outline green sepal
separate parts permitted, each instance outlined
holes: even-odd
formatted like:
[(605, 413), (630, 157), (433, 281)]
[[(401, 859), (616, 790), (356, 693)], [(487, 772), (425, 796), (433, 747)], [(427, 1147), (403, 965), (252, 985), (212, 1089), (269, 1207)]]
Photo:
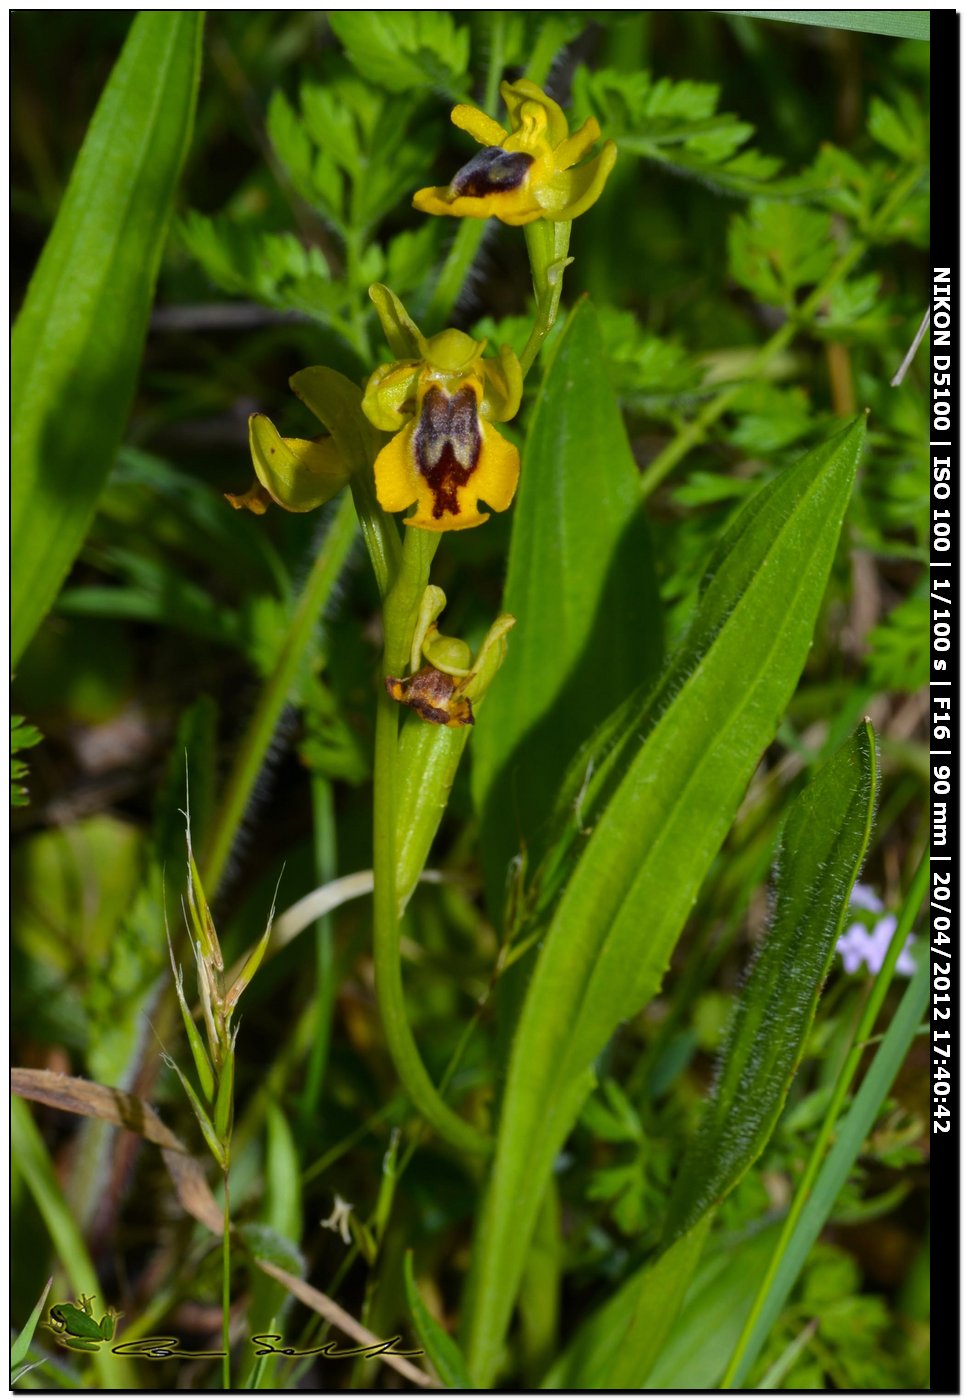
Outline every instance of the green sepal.
[(283, 438), (270, 420), (264, 414), (252, 414), (249, 418), (249, 443), (254, 469), (259, 482), (278, 505), (291, 512), (302, 513), (318, 508), (334, 497), (347, 484), (352, 470), (344, 460), (336, 443), (330, 438), (315, 441)]
[(424, 358), (426, 342), (418, 328), (409, 316), (399, 298), (384, 284), (376, 283), (369, 286), (369, 295), (374, 305), (387, 342), (393, 355), (399, 360), (420, 360)]

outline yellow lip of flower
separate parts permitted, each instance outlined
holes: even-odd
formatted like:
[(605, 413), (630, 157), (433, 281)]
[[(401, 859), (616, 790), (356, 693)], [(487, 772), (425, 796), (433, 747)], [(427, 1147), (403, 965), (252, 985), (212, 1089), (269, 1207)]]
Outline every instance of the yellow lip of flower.
[(477, 342), (461, 331), (447, 330), (427, 340), (418, 335), (422, 359), (400, 361), (380, 367), (368, 380), (362, 408), (375, 427), (396, 433), (374, 461), (378, 503), (388, 512), (403, 511), (416, 502), (416, 511), (404, 520), (405, 525), (435, 531), (466, 529), (484, 523), (490, 516), (477, 508), (480, 499), (497, 511), (507, 509), (515, 493), (520, 467), (518, 450), (490, 425), (511, 419), (519, 407), (523, 381), (516, 356), (505, 346), (497, 357), (483, 359), (484, 342)]
[(595, 158), (582, 165), (576, 165), (600, 136), (599, 124), (592, 116), (571, 136), (564, 111), (533, 82), (522, 79), (513, 84), (503, 83), (500, 88), (512, 128), (509, 132), (484, 112), (461, 103), (450, 113), (453, 123), (473, 136), (485, 148), (458, 171), (448, 187), (427, 187), (413, 196), (413, 206), (424, 213), (479, 218), (495, 216), (509, 225), (525, 225), (541, 218), (557, 221), (572, 220), (598, 200), (617, 156), (616, 144), (608, 140)]

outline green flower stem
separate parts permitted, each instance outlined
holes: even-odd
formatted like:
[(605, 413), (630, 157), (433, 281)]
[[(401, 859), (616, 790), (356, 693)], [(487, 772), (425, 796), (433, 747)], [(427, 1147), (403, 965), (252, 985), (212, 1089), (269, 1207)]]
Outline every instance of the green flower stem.
[(210, 896), (214, 895), (221, 879), (235, 838), (274, 732), (290, 694), (303, 656), (344, 565), (358, 530), (351, 496), (346, 491), (341, 497), (322, 548), (316, 559), (283, 641), (273, 673), (266, 681), (237, 753), (209, 840), (203, 867), (203, 882)]
[[(721, 1383), (720, 1389), (732, 1389), (746, 1349), (763, 1309), (783, 1257), (810, 1196), (851, 1086), (857, 1073), (891, 982), (898, 959), (903, 949), (926, 892), (930, 873), (929, 854), (926, 850), (915, 874), (884, 961), (868, 997), (855, 1032), (850, 1051), (837, 1079), (826, 1113), (775, 1248)], [(928, 957), (928, 948), (923, 948), (919, 956)]]
[(687, 425), (678, 432), (640, 476), (641, 494), (645, 500), (692, 448), (704, 440), (710, 428), (730, 406), (744, 388), (747, 381), (751, 381), (790, 344), (798, 332), (820, 309), (828, 295), (851, 271), (864, 256), (877, 228), (884, 228), (892, 215), (911, 194), (922, 178), (921, 170), (915, 169), (896, 185), (870, 223), (868, 237), (856, 239), (799, 307), (794, 317), (788, 319), (762, 347), (749, 365), (746, 379), (725, 388)]
[(223, 1351), (222, 1376), (223, 1388), (226, 1392), (231, 1389), (230, 1353), (230, 1277), (231, 1255), (231, 1232), (229, 1186), (229, 1170), (226, 1164), (223, 1177), (224, 1193), (222, 1263), (222, 1339)]
[[(486, 1152), (492, 1148), (488, 1139), (448, 1107), (432, 1082), (422, 1062), (407, 1018), (403, 989), (396, 885), (398, 728), (399, 707), (381, 687), (376, 718), (373, 845), (374, 893), (374, 956), (376, 991), (386, 1041), (403, 1085), (415, 1107), (443, 1138), (465, 1151)], [(412, 528), (406, 532), (401, 566), (383, 609), (385, 639), (383, 677), (403, 675), (407, 669), (413, 631), (439, 535)]]
[(536, 320), (520, 359), (522, 371), (525, 378), (535, 360), (548, 333), (556, 319), (561, 297), (564, 271), (569, 260), (567, 256), (572, 222), (538, 219), (524, 227), (527, 248), (529, 255), (536, 301)]

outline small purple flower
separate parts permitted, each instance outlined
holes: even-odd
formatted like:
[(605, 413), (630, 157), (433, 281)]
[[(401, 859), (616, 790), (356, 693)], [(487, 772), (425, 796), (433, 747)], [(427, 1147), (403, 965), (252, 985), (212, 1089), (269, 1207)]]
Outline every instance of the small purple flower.
[[(838, 942), (837, 949), (841, 954), (846, 973), (854, 974), (864, 966), (875, 976), (881, 969), (897, 926), (897, 916), (888, 914), (876, 921), (870, 930), (861, 922), (852, 923)], [(883, 912), (883, 904), (868, 886), (856, 885), (852, 895), (851, 906), (876, 914)], [(914, 940), (909, 936), (896, 964), (896, 973), (910, 978), (915, 970), (915, 961), (910, 951)]]

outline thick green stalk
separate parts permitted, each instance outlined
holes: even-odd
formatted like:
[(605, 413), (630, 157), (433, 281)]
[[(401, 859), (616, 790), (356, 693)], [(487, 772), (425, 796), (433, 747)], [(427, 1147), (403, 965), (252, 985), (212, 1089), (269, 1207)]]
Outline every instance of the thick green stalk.
[(209, 840), (203, 867), (203, 881), (210, 895), (214, 894), (222, 877), (234, 841), (273, 735), (289, 696), (305, 651), (341, 572), (356, 535), (357, 525), (351, 494), (343, 492), (330, 527), (291, 620), (272, 675), (266, 681), (237, 753)]
[[(783, 1257), (812, 1191), (829, 1145), (891, 982), (898, 959), (904, 947), (926, 891), (930, 872), (929, 855), (926, 851), (915, 874), (884, 962), (869, 995), (855, 1032), (851, 1048), (835, 1084), (833, 1094), (772, 1256), (721, 1383), (720, 1389), (732, 1389), (748, 1343), (763, 1309)], [(922, 956), (928, 957), (927, 950), (922, 950)]]
[(749, 381), (753, 381), (767, 365), (789, 345), (799, 331), (820, 309), (827, 296), (851, 271), (865, 254), (876, 227), (884, 227), (893, 213), (907, 199), (921, 179), (921, 172), (915, 169), (896, 185), (871, 222), (868, 239), (856, 238), (801, 305), (793, 319), (788, 319), (761, 348), (750, 364), (746, 378), (725, 388), (708, 403), (689, 424), (683, 427), (642, 473), (640, 481), (642, 495), (645, 500), (692, 448), (704, 440), (709, 429), (730, 406)]
[[(374, 959), (377, 997), (386, 1040), (401, 1081), (416, 1108), (443, 1138), (464, 1150), (484, 1153), (492, 1147), (487, 1138), (457, 1115), (444, 1102), (422, 1063), (407, 1017), (402, 980), (396, 880), (396, 810), (399, 708), (382, 686), (376, 717), (373, 844), (374, 896)], [(439, 536), (411, 528), (406, 534), (401, 567), (384, 605), (385, 643), (383, 677), (401, 675), (407, 670), (414, 626)]]

